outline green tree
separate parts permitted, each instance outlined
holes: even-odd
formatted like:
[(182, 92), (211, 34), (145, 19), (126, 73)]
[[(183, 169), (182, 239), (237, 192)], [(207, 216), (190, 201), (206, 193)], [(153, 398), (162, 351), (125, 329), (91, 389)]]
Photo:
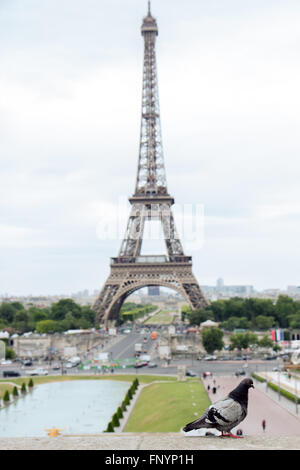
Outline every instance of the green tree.
[(262, 347), (273, 347), (273, 342), (271, 338), (267, 335), (264, 335), (263, 338), (262, 338), (258, 341), (258, 345)]
[(19, 395), (18, 390), (16, 386), (14, 386), (13, 391), (13, 396), (16, 397)]
[(114, 428), (117, 427), (121, 426), (120, 425), (119, 419), (117, 415), (117, 414), (116, 412), (113, 416), (112, 420), (112, 424)]
[(128, 393), (128, 391), (125, 397), (123, 402), (126, 407), (130, 404), (130, 399)]
[(214, 302), (211, 302), (210, 308), (213, 313), (214, 317), (214, 320), (217, 322), (221, 322), (226, 320), (227, 318), (226, 310), (227, 312), (226, 305), (226, 301), (224, 300), (218, 300)]
[(34, 323), (48, 319), (49, 314), (46, 309), (39, 309), (33, 306), (28, 309), (28, 313), (30, 316), (30, 317)]
[(199, 325), (203, 322), (209, 319), (211, 320), (215, 319), (212, 311), (208, 309), (199, 308), (195, 310), (191, 310), (191, 312), (186, 317), (191, 325)]
[(239, 350), (243, 349), (247, 349), (250, 345), (258, 343), (258, 339), (257, 335), (251, 332), (246, 332), (244, 333), (235, 333), (231, 335), (230, 336), (230, 349), (232, 350), (236, 348)]
[(231, 331), (235, 329), (249, 329), (250, 327), (250, 323), (247, 319), (246, 317), (241, 317), (231, 316), (233, 317), (229, 317), (227, 321), (222, 322), (220, 326), (226, 330)]
[(105, 432), (114, 432), (114, 428), (112, 422), (110, 421)]
[(21, 334), (27, 331), (30, 331), (29, 321), (29, 317), (28, 312), (24, 309), (22, 310), (18, 309), (15, 313), (14, 319), (12, 325), (15, 329), (21, 333)]
[(183, 321), (187, 318), (189, 314), (192, 310), (189, 306), (184, 304), (183, 306), (182, 304), (181, 311), (181, 321)]
[(22, 303), (17, 301), (14, 302), (13, 301), (10, 305), (16, 310), (14, 311), (23, 310), (24, 308), (24, 307)]
[(10, 324), (13, 322), (16, 310), (13, 306), (12, 304), (4, 302), (0, 306), (0, 318), (9, 324)]
[(28, 387), (30, 388), (33, 388), (34, 384), (33, 380), (31, 377), (28, 383)]
[(3, 397), (3, 401), (5, 402), (9, 402), (10, 400), (10, 395), (8, 390), (6, 390)]
[(95, 323), (95, 317), (96, 317), (95, 313), (91, 308), (90, 306), (81, 306), (81, 314), (83, 319), (89, 323), (89, 327), (93, 326)]
[(62, 299), (57, 302), (52, 304), (51, 307), (51, 317), (55, 320), (62, 320), (69, 314), (74, 318), (80, 318), (81, 314), (81, 309), (79, 305), (75, 303), (72, 299)]
[(117, 411), (117, 415), (119, 420), (123, 418), (123, 413), (121, 407), (118, 407)]
[(37, 322), (36, 327), (36, 329), (37, 333), (44, 334), (55, 333), (53, 332), (57, 331), (57, 322), (53, 320), (47, 319), (49, 320), (44, 320)]
[(255, 318), (256, 327), (260, 330), (265, 330), (269, 329), (273, 326), (274, 322), (274, 317), (271, 316), (259, 315)]
[(280, 327), (284, 328), (289, 326), (289, 318), (294, 315), (297, 311), (297, 305), (292, 298), (288, 297), (289, 296), (280, 295), (277, 300), (275, 307), (275, 318), (278, 320)]
[(5, 358), (10, 360), (14, 360), (16, 357), (16, 353), (13, 348), (9, 347), (6, 347), (5, 354)]
[(211, 354), (216, 350), (220, 350), (224, 347), (223, 338), (224, 332), (220, 329), (215, 327), (211, 327), (204, 330), (203, 329), (202, 336), (202, 342), (204, 347), (207, 352), (207, 353)]
[(296, 312), (295, 314), (291, 315), (288, 316), (289, 326), (292, 328), (296, 329), (300, 328), (300, 312)]

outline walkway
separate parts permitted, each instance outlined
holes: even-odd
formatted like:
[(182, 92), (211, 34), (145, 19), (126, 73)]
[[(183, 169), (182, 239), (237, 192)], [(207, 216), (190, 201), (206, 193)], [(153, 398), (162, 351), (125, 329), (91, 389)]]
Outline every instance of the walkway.
[[(255, 388), (249, 390), (249, 394), (248, 415), (244, 421), (239, 426), (243, 431), (244, 435), (287, 435), (300, 436), (300, 415), (298, 416), (292, 412), (291, 407), (292, 403), (282, 397), (278, 402), (278, 393), (271, 393), (270, 388), (266, 393), (266, 384), (254, 381)], [(214, 402), (221, 398), (225, 397), (232, 389), (236, 387), (242, 378), (230, 377), (219, 377), (210, 377), (202, 380), (206, 387), (210, 385), (209, 395), (212, 402)], [(212, 394), (212, 388), (214, 384), (213, 380), (215, 380), (217, 388), (216, 394)], [(263, 431), (261, 423), (264, 418), (266, 421), (266, 430)]]

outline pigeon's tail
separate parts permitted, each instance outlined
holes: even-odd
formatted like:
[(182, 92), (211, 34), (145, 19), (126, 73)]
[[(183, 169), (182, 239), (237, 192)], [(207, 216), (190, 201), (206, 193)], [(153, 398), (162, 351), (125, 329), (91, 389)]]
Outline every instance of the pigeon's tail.
[(192, 430), (203, 428), (207, 428), (211, 427), (210, 424), (205, 421), (205, 416), (204, 418), (203, 416), (192, 422), (187, 424), (183, 429), (184, 432), (188, 432)]

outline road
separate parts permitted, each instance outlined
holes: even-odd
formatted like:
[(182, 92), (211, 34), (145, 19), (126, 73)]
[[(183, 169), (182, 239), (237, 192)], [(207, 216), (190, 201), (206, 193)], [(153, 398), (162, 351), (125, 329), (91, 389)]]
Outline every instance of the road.
[(151, 335), (147, 335), (147, 343), (144, 342), (144, 334), (136, 333), (132, 333), (124, 335), (122, 339), (111, 346), (105, 349), (105, 351), (110, 352), (113, 359), (117, 359), (134, 358), (135, 356), (135, 352), (134, 347), (136, 343), (141, 343), (143, 348), (143, 352), (146, 351), (150, 351), (154, 344), (153, 340), (151, 339)]
[[(120, 340), (104, 350), (111, 353), (111, 357), (114, 359), (134, 358), (134, 347), (135, 343), (142, 343), (148, 354), (152, 353), (153, 359), (158, 366), (155, 370), (156, 373), (161, 374), (176, 375), (178, 365), (185, 365), (188, 369), (192, 369), (198, 376), (202, 376), (204, 371), (209, 371), (216, 375), (234, 375), (237, 370), (244, 369), (249, 376), (252, 372), (266, 371), (270, 371), (276, 366), (280, 365), (277, 360), (267, 361), (256, 360), (247, 362), (247, 367), (245, 367), (245, 361), (199, 361), (195, 359), (182, 357), (172, 359), (168, 365), (157, 357), (157, 353), (155, 349), (156, 341), (151, 339), (151, 334), (130, 333), (122, 336)], [(142, 370), (143, 373), (153, 373), (153, 369), (149, 370), (146, 366)], [(143, 343), (144, 335), (148, 337), (148, 343)]]
[[(266, 394), (266, 386), (257, 382), (254, 390), (250, 389), (249, 394), (249, 401), (248, 416), (240, 426), (244, 434), (253, 435), (264, 433), (261, 424), (262, 419), (265, 419), (267, 424), (265, 434), (274, 435), (300, 435), (300, 418), (296, 415), (293, 406), (282, 398), (278, 401), (278, 395), (270, 390)], [(229, 391), (233, 389), (242, 378), (235, 377), (235, 371), (242, 368), (246, 364), (242, 361), (199, 361), (184, 357), (172, 360), (169, 365), (155, 357), (155, 361), (158, 366), (154, 369), (146, 367), (139, 369), (125, 369), (117, 372), (126, 373), (177, 375), (177, 365), (184, 365), (195, 372), (198, 376), (202, 377), (204, 371), (210, 371), (213, 375), (203, 380), (205, 387), (210, 386), (209, 396), (212, 402), (227, 395)], [(142, 343), (148, 354), (156, 355), (156, 341), (151, 339), (151, 335), (147, 333), (147, 342), (144, 342), (144, 333), (132, 333), (119, 336), (104, 348), (99, 348), (99, 352), (107, 351), (111, 353), (111, 359), (116, 359), (134, 358), (134, 343)], [(266, 371), (270, 372), (274, 367), (279, 365), (277, 361), (248, 361), (245, 371), (248, 377), (253, 372)], [(1, 366), (0, 376), (5, 369), (17, 370), (24, 376), (25, 370), (14, 364)], [(71, 369), (67, 374), (85, 374), (90, 372)], [(212, 393), (213, 379), (217, 383), (217, 394)], [(49, 374), (61, 373), (50, 370)], [(96, 349), (93, 354), (97, 353)]]
[[(124, 334), (108, 343), (104, 348), (100, 347), (89, 352), (86, 359), (92, 359), (97, 356), (97, 353), (106, 351), (110, 353), (112, 360), (131, 358), (135, 357), (134, 345), (141, 342), (143, 346), (143, 352), (147, 350), (147, 354), (151, 354), (152, 358), (157, 364), (157, 368), (155, 368), (155, 373), (160, 374), (177, 375), (177, 366), (184, 365), (189, 369), (193, 370), (198, 376), (202, 376), (204, 371), (209, 371), (216, 375), (234, 375), (238, 369), (245, 369), (248, 376), (253, 372), (265, 371), (270, 372), (274, 367), (279, 365), (277, 361), (248, 361), (246, 369), (244, 361), (198, 361), (194, 359), (182, 357), (172, 359), (168, 365), (157, 357), (157, 352), (155, 348), (157, 341), (152, 339), (150, 334), (132, 332), (128, 334)], [(20, 363), (13, 363), (12, 365), (0, 366), (0, 376), (2, 376), (2, 371), (7, 370), (17, 370), (23, 377), (29, 369), (40, 367), (45, 368), (49, 367), (47, 363), (38, 364), (34, 363), (32, 367), (28, 368), (21, 367)], [(143, 367), (140, 372), (153, 374), (154, 368)], [(67, 374), (82, 373), (87, 373), (87, 371), (77, 371), (77, 369), (68, 369)], [(50, 369), (48, 374), (60, 374), (62, 370), (54, 371)], [(133, 370), (125, 368), (123, 372), (129, 372)], [(147, 343), (143, 342), (146, 335)]]

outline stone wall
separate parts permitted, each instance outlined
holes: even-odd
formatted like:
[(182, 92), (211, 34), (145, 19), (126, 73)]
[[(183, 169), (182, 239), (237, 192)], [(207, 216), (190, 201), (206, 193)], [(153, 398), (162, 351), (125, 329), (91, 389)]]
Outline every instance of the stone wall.
[(300, 436), (246, 436), (240, 439), (213, 437), (187, 437), (179, 433), (104, 433), (98, 435), (46, 437), (44, 438), (0, 438), (0, 450), (115, 450), (163, 450), (165, 451), (172, 450), (176, 451), (183, 450), (195, 451), (195, 458), (198, 451), (237, 450), (299, 450), (300, 446)]
[(76, 356), (87, 352), (88, 350), (105, 342), (106, 337), (97, 333), (91, 333), (65, 334), (57, 334), (41, 336), (39, 335), (33, 335), (26, 337), (20, 337), (14, 338), (13, 347), (18, 357), (26, 357), (39, 358), (46, 357), (50, 351), (57, 351), (59, 355), (64, 355), (65, 348), (74, 349)]

